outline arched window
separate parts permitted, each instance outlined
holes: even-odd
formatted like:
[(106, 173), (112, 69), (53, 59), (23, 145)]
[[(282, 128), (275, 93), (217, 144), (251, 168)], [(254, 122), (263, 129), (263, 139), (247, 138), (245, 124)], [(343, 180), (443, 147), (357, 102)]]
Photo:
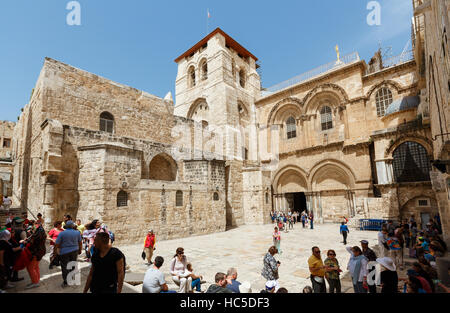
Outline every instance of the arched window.
[(286, 121), (286, 125), (287, 139), (295, 138), (296, 136), (296, 121), (291, 115)]
[(176, 206), (179, 207), (183, 206), (183, 192), (179, 190), (176, 193)]
[(320, 112), (321, 118), (321, 127), (322, 131), (323, 131), (334, 128), (333, 127), (332, 116), (332, 112), (330, 107), (328, 106), (323, 106)]
[(189, 87), (193, 87), (196, 86), (196, 79), (195, 70), (194, 66), (191, 66), (188, 71), (188, 77), (189, 83)]
[(246, 75), (245, 70), (241, 69), (243, 70), (240, 70), (239, 74), (239, 78), (240, 86), (243, 88), (245, 88), (246, 82)]
[(128, 194), (124, 190), (120, 190), (117, 195), (117, 207), (124, 207), (128, 206)]
[(216, 192), (214, 192), (213, 197), (214, 202), (215, 201), (219, 201), (219, 194)]
[(201, 78), (203, 81), (208, 79), (208, 65), (206, 60), (203, 60), (200, 66), (201, 70)]
[(114, 131), (114, 119), (113, 115), (107, 112), (103, 112), (100, 116), (100, 131), (105, 131), (111, 133), (115, 132)]
[(408, 182), (429, 181), (431, 168), (429, 159), (425, 148), (417, 142), (406, 142), (397, 147), (393, 154), (393, 168), (395, 180), (397, 182)]
[(386, 110), (388, 107), (393, 101), (392, 93), (389, 89), (384, 87), (377, 91), (375, 99), (376, 101), (377, 116), (382, 118), (385, 114)]

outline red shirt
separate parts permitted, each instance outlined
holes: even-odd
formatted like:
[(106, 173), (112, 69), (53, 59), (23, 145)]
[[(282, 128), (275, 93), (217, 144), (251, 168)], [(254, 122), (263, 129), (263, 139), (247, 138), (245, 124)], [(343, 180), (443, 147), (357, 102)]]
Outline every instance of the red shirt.
[[(50, 233), (48, 233), (51, 239), (56, 240), (58, 236), (63, 230), (59, 230), (55, 228), (53, 228), (53, 229), (48, 232)], [(54, 245), (54, 243), (52, 242), (50, 242), (50, 245)]]
[(145, 248), (147, 248), (152, 247), (153, 249), (155, 242), (155, 236), (154, 234), (152, 235), (147, 235), (145, 242)]

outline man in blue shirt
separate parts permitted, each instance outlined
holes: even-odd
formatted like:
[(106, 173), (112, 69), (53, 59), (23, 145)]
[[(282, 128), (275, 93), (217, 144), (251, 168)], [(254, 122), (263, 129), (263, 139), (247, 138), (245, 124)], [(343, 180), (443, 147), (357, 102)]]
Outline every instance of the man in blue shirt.
[(71, 262), (76, 262), (79, 254), (81, 254), (82, 248), (82, 241), (80, 232), (76, 229), (76, 225), (72, 220), (68, 220), (64, 227), (66, 230), (60, 233), (57, 238), (55, 242), (55, 246), (58, 252), (60, 259), (63, 281), (62, 286), (63, 288), (68, 285), (67, 280), (67, 275), (75, 268), (71, 265), (69, 270), (67, 265)]
[(228, 289), (234, 293), (240, 293), (239, 285), (240, 287), (241, 283), (236, 280), (237, 278), (237, 270), (234, 268), (230, 268), (227, 272), (227, 283), (228, 283), (226, 287)]
[(349, 233), (349, 229), (348, 228), (346, 224), (345, 226), (345, 222), (341, 222), (340, 231), (340, 232), (343, 236), (343, 242), (345, 246), (347, 243), (347, 234)]

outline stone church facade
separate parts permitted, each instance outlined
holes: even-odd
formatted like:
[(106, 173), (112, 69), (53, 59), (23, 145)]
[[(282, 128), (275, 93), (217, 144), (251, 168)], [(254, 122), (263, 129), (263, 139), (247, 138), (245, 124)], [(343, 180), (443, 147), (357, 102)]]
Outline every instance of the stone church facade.
[(417, 86), (416, 61), (407, 55), (395, 60), (383, 60), (379, 51), (368, 64), (355, 53), (332, 62), (319, 72), (315, 71), (268, 89), (262, 88), (255, 56), (220, 29), (216, 29), (175, 60), (178, 65), (175, 104), (170, 93), (164, 99), (111, 81), (52, 59), (46, 59), (30, 101), (24, 108), (15, 128), (13, 143), (14, 174), (13, 201), (34, 214), (42, 212), (48, 225), (67, 213), (85, 222), (97, 218), (109, 225), (119, 240), (132, 242), (142, 239), (148, 228), (153, 228), (161, 240), (221, 231), (245, 224), (261, 224), (270, 222), (270, 211), (312, 211), (319, 222), (338, 222), (341, 217), (397, 219), (407, 218), (413, 213), (420, 223), (434, 217), (438, 210), (429, 175), (433, 150), (429, 120), (423, 113), (426, 101)]

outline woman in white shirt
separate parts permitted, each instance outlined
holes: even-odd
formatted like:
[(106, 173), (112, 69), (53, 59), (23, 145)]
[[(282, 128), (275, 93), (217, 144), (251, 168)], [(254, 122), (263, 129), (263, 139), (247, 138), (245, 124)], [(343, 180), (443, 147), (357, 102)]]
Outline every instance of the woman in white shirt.
[(187, 264), (188, 264), (186, 256), (184, 254), (184, 248), (177, 248), (176, 253), (170, 264), (170, 271), (173, 280), (176, 285), (180, 287), (178, 293), (192, 292), (192, 277), (186, 277), (190, 274), (187, 270)]

